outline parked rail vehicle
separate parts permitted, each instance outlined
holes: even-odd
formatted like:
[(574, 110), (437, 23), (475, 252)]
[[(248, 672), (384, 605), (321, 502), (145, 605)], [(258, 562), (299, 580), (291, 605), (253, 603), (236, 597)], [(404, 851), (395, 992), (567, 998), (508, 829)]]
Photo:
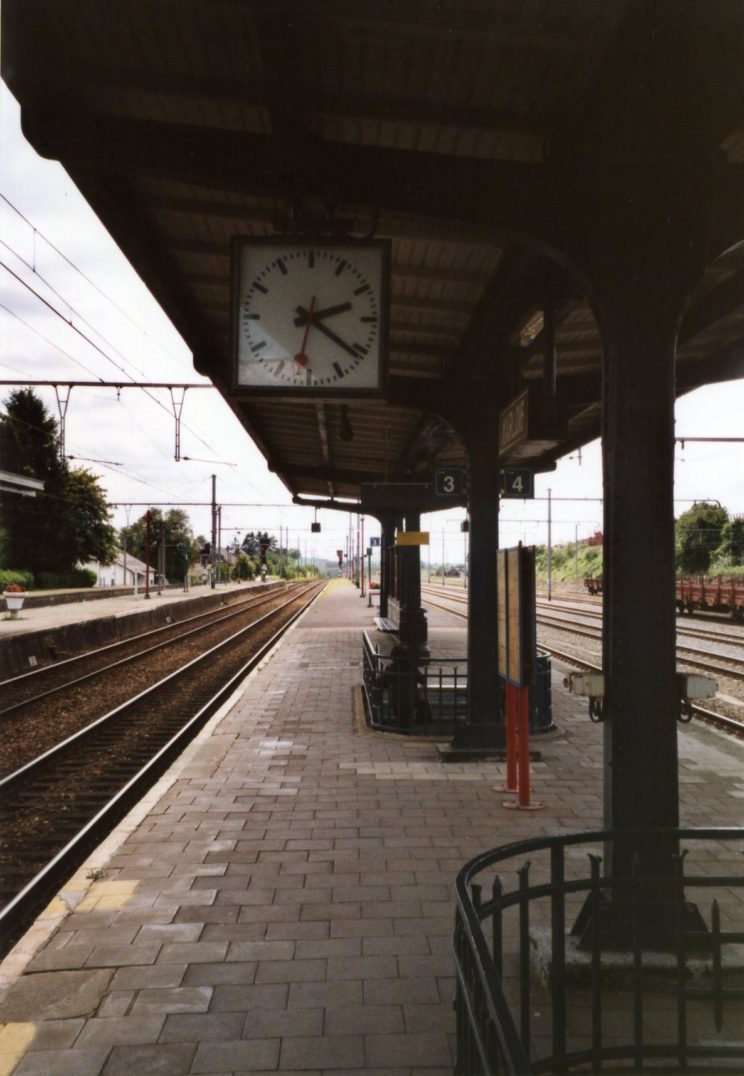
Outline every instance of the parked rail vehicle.
[[(739, 622), (744, 622), (744, 578), (728, 578), (721, 576), (713, 578), (707, 578), (703, 576), (681, 576), (676, 579), (675, 601), (678, 612), (692, 615), (695, 610), (702, 610), (729, 613), (732, 619)], [(586, 576), (584, 580), (584, 586), (591, 595), (601, 594), (603, 590), (603, 578)]]
[(596, 577), (586, 576), (584, 579), (584, 585), (588, 592), (593, 595), (601, 594), (603, 590), (603, 577), (600, 576)]
[(728, 613), (735, 621), (744, 622), (744, 578), (728, 578), (721, 576), (710, 578), (702, 576), (683, 576), (676, 579), (676, 603), (679, 613), (686, 612), (691, 615), (695, 610), (705, 610)]

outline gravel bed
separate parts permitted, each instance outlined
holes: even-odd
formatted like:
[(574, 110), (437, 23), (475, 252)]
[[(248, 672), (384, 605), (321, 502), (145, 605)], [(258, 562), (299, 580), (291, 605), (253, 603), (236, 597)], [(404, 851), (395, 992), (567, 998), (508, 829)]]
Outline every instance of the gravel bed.
[[(6, 775), (126, 701), (235, 632), (245, 623), (272, 610), (287, 599), (287, 590), (281, 590), (257, 611), (253, 605), (246, 609), (244, 622), (242, 617), (232, 619), (226, 623), (208, 626), (194, 638), (174, 643), (120, 669), (103, 672), (93, 680), (40, 701), (30, 710), (23, 710), (0, 721), (0, 776)], [(259, 629), (257, 636), (263, 635), (263, 629)], [(269, 633), (276, 627), (270, 627), (265, 630)]]

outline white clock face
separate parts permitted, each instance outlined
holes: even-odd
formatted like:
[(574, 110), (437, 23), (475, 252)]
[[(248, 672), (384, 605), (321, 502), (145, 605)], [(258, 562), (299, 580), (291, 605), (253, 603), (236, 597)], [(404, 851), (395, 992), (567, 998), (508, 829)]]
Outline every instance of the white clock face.
[(246, 243), (240, 250), (237, 321), (237, 385), (300, 390), (330, 391), (378, 388), (380, 377), (383, 256), (380, 246), (339, 246), (287, 244)]

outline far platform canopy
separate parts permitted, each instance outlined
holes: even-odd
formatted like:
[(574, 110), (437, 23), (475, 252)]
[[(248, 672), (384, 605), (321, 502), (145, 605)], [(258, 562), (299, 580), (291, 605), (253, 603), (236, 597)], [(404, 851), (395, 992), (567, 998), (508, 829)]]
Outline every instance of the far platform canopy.
[[(655, 184), (660, 160), (684, 170), (690, 142), (705, 146), (716, 188), (705, 266), (679, 335), (677, 393), (741, 375), (744, 314), (744, 78), (742, 4), (728, 0), (469, 0), (322, 0), (259, 2), (172, 0), (4, 0), (2, 75), (21, 104), (24, 132), (40, 154), (60, 160), (193, 350), (196, 368), (216, 383), (289, 491), (314, 497), (358, 498), (363, 483), (429, 481), (433, 465), (466, 463), (463, 440), (447, 404), (457, 396), (465, 409), (486, 399), (493, 415), (527, 388), (536, 427), (529, 442), (505, 458), (547, 470), (559, 456), (601, 434), (602, 350), (589, 289), (560, 241), (592, 228), (594, 207), (602, 201), (608, 161), (627, 168), (629, 144), (640, 156), (629, 164)], [(282, 399), (230, 392), (230, 247), (232, 237), (285, 233), (388, 238), (392, 245), (389, 327), (389, 392), (386, 400)]]

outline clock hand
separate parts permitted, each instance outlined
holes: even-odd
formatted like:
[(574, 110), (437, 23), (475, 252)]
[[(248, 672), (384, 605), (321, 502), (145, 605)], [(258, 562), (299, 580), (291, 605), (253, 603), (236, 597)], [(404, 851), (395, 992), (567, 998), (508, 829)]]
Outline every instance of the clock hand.
[(313, 324), (313, 313), (316, 299), (314, 295), (311, 300), (309, 313), (307, 311), (307, 319), (301, 347), (300, 351), (294, 356), (294, 360), (297, 365), (301, 367), (307, 366), (309, 359), (305, 351), (307, 341), (311, 325)]
[(321, 322), (314, 323), (316, 328), (354, 358), (358, 360), (360, 356), (356, 351), (331, 330), (327, 326)]
[[(311, 319), (315, 322), (328, 317), (334, 316), (352, 309), (352, 304), (349, 302), (345, 302), (315, 312)], [(294, 319), (294, 324), (298, 327), (306, 323), (311, 316), (303, 307), (299, 306), (296, 309), (299, 316)]]

